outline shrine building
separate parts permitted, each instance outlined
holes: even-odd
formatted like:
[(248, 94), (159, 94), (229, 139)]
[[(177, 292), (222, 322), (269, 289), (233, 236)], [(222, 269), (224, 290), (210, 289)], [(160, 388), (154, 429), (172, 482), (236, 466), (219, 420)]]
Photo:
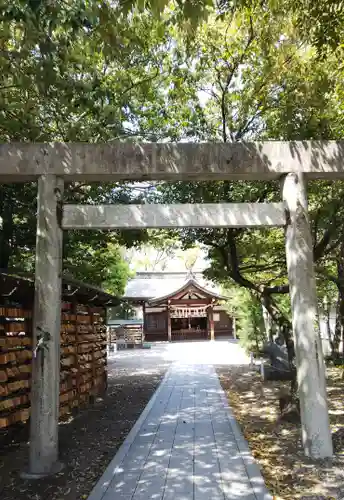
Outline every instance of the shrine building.
[(128, 282), (123, 299), (141, 312), (142, 317), (145, 340), (150, 341), (212, 340), (228, 338), (235, 338), (234, 322), (227, 312), (224, 302), (226, 299), (213, 284), (204, 280), (202, 273), (169, 272), (138, 272), (135, 277)]

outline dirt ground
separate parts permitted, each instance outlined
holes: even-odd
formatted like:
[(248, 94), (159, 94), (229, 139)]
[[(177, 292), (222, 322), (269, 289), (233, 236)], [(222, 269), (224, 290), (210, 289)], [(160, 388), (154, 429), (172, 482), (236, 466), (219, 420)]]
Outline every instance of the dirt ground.
[(344, 383), (341, 377), (341, 370), (336, 368), (328, 369), (328, 393), (330, 417), (335, 453), (333, 460), (325, 460), (316, 463), (304, 457), (301, 444), (300, 425), (286, 422), (276, 423), (279, 415), (278, 398), (278, 393), (281, 386), (281, 382), (262, 382), (259, 374), (245, 368), (230, 370), (226, 367), (219, 367), (217, 371), (222, 385), (226, 392), (229, 402), (249, 444), (253, 455), (259, 463), (266, 483), (275, 500), (293, 500), (297, 499), (310, 500), (344, 499)]
[(163, 365), (157, 365), (151, 370), (136, 369), (132, 366), (127, 368), (117, 367), (115, 361), (110, 361), (107, 394), (87, 409), (83, 410), (75, 417), (60, 425), (60, 459), (65, 465), (63, 471), (56, 476), (37, 481), (27, 481), (20, 479), (19, 475), (25, 468), (28, 456), (28, 447), (27, 442), (28, 430), (24, 427), (13, 440), (4, 435), (0, 436), (0, 496), (1, 500), (79, 500), (87, 498), (97, 480), (101, 475), (141, 413), (161, 380), (167, 367)]

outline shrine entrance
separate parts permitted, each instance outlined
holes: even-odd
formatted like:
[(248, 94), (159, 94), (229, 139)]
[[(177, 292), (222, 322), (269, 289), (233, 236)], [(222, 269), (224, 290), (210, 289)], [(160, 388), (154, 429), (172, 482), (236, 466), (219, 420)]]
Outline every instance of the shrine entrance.
[(181, 341), (206, 340), (210, 339), (210, 333), (208, 329), (207, 318), (205, 317), (193, 317), (189, 316), (186, 318), (171, 318), (171, 341)]
[(208, 321), (207, 307), (200, 306), (191, 308), (187, 307), (175, 306), (177, 307), (171, 307), (169, 312), (171, 317), (171, 341), (181, 341), (185, 340), (189, 341), (196, 340), (205, 340), (211, 338), (210, 324)]
[[(30, 468), (31, 477), (41, 477), (58, 469), (58, 441), (61, 287), (63, 230), (162, 228), (205, 228), (209, 227), (232, 228), (285, 227), (286, 257), (290, 293), (301, 413), (302, 439), (305, 454), (314, 458), (330, 457), (333, 453), (327, 405), (325, 371), (319, 327), (312, 238), (308, 214), (306, 187), (307, 178), (344, 178), (344, 143), (332, 141), (274, 142), (257, 143), (190, 143), (170, 144), (145, 143), (83, 144), (63, 143), (41, 144), (0, 144), (0, 182), (21, 182), (38, 180), (38, 201), (35, 280), (35, 308), (33, 332), (33, 343), (38, 355), (33, 357), (31, 403)], [(97, 182), (144, 181), (159, 181), (281, 180), (281, 201), (277, 203), (241, 203), (149, 205), (101, 205), (97, 206), (63, 205), (64, 182)], [(48, 333), (45, 348), (38, 349), (42, 342), (42, 332)]]

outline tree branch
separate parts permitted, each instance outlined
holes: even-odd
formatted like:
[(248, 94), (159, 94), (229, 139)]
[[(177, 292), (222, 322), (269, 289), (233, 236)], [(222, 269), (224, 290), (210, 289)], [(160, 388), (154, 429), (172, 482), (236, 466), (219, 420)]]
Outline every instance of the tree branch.
[(327, 229), (322, 237), (318, 243), (314, 246), (313, 251), (313, 257), (315, 262), (319, 260), (324, 254), (328, 246), (331, 241), (333, 236), (338, 230), (337, 222), (338, 221), (334, 220)]
[(335, 276), (326, 271), (327, 270), (317, 268), (316, 270), (318, 274), (322, 276), (328, 280), (336, 284), (336, 286), (340, 286), (340, 280)]
[(268, 287), (264, 288), (264, 292), (268, 295), (277, 294), (284, 294), (289, 293), (289, 284), (284, 284), (286, 285), (277, 285), (272, 287)]
[(229, 274), (232, 279), (238, 284), (252, 290), (259, 291), (255, 284), (243, 276), (240, 271), (236, 245), (235, 238), (231, 231), (227, 231), (227, 242), (229, 254), (224, 247), (220, 247), (221, 252)]
[[(256, 118), (264, 111), (271, 108), (269, 106), (265, 106), (262, 110), (259, 110), (263, 103), (263, 99), (260, 99), (256, 106), (252, 116), (241, 125), (235, 135), (235, 140), (241, 140), (244, 135), (249, 129), (249, 128)], [(255, 95), (259, 95), (260, 93), (267, 85), (271, 80), (271, 78), (273, 71), (270, 71), (266, 78), (259, 86), (255, 91)], [(292, 60), (295, 54), (290, 54), (283, 62), (282, 67), (287, 66)]]
[(240, 271), (241, 273), (246, 272), (254, 272), (267, 271), (273, 269), (278, 268), (284, 265), (284, 261), (280, 261), (279, 263), (278, 261), (270, 264), (254, 265), (248, 265), (245, 267), (240, 267)]
[[(222, 85), (220, 72), (218, 68), (215, 68), (218, 76), (218, 81), (220, 88), (222, 92), (221, 101), (222, 130), (222, 136), (223, 142), (227, 143), (227, 118), (226, 99), (226, 95), (235, 74), (239, 67), (243, 62), (249, 48), (254, 39), (254, 34), (252, 18), (250, 15), (250, 21), (249, 36), (246, 45), (239, 58), (231, 65), (227, 61), (226, 64), (230, 70), (227, 76), (226, 82), (224, 86)], [(234, 140), (233, 134), (231, 133), (232, 140)]]
[(159, 66), (156, 70), (155, 74), (152, 75), (144, 79), (134, 82), (120, 94), (119, 99), (121, 99), (124, 95), (140, 85), (151, 81), (158, 77), (160, 74), (160, 69)]

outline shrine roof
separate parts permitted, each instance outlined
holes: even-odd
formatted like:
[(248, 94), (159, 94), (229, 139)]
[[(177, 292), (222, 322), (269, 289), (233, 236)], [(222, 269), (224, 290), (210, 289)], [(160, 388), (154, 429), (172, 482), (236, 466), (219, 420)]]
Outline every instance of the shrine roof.
[(143, 300), (153, 302), (167, 298), (172, 296), (183, 290), (188, 284), (197, 288), (207, 294), (219, 299), (224, 298), (221, 294), (220, 288), (213, 283), (205, 279), (202, 273), (174, 272), (138, 272), (135, 277), (128, 282), (123, 298), (130, 300)]
[[(106, 307), (117, 306), (120, 302), (119, 298), (110, 294), (99, 288), (87, 283), (82, 282), (64, 274), (62, 277), (62, 300), (68, 302), (74, 299), (81, 304), (91, 304), (95, 306), (101, 306)], [(32, 305), (34, 298), (34, 276), (33, 274), (17, 270), (0, 269), (0, 299), (5, 299), (9, 301), (24, 304)]]

